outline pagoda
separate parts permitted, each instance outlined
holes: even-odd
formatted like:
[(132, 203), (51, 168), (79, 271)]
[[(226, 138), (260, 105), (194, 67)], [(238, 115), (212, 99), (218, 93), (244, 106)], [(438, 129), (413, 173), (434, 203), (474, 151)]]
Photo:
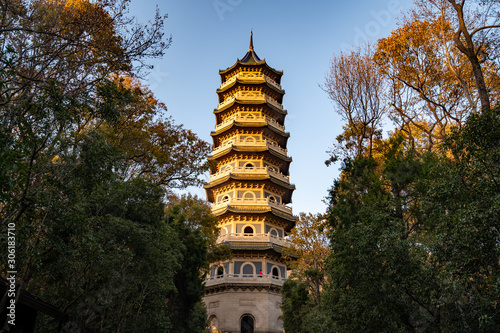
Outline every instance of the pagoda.
[(208, 313), (211, 332), (268, 333), (283, 332), (280, 292), (288, 270), (282, 256), (288, 245), (284, 237), (294, 226), (296, 220), (289, 205), (294, 187), (289, 181), (289, 167), (291, 159), (287, 154), (287, 141), (290, 135), (285, 131), (284, 122), (287, 113), (282, 106), (284, 91), (280, 84), (283, 72), (274, 69), (258, 57), (253, 48), (253, 33), (251, 33), (249, 50), (243, 58), (227, 69), (219, 71), (222, 83), (217, 91), (219, 103), (214, 112), (216, 119), (215, 131), (211, 133), (213, 140), (213, 150), (209, 160), (211, 171), (208, 184), (204, 185), (208, 201), (212, 203), (212, 212), (217, 216), (220, 233), (218, 242), (230, 246), (232, 258), (228, 261), (213, 263), (206, 281), (206, 293), (204, 299)]

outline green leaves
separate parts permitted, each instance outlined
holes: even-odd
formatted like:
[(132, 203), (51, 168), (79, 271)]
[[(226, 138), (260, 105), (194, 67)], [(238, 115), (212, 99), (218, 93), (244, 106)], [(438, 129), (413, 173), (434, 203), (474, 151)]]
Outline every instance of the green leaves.
[(327, 262), (327, 284), (323, 292), (319, 312), (324, 310), (338, 332), (420, 331), (493, 332), (498, 325), (498, 287), (500, 256), (500, 202), (498, 182), (500, 175), (498, 171), (499, 154), (500, 110), (494, 109), (483, 114), (471, 116), (462, 128), (454, 130), (446, 139), (439, 152), (420, 153), (412, 149), (397, 135), (389, 140), (383, 157), (379, 160), (360, 157), (354, 160), (345, 159), (341, 177), (330, 191), (329, 220), (333, 229), (331, 233), (331, 253)]
[[(68, 315), (64, 330), (74, 332), (131, 332), (200, 331), (205, 328), (204, 309), (198, 305), (203, 294), (202, 273), (208, 254), (207, 246), (216, 238), (215, 221), (206, 205), (189, 205), (166, 216), (166, 195), (172, 188), (200, 184), (199, 175), (207, 169), (205, 162), (210, 145), (166, 116), (166, 107), (134, 77), (133, 65), (145, 66), (145, 58), (160, 56), (170, 43), (162, 37), (163, 18), (157, 14), (147, 27), (135, 24), (126, 15), (126, 1), (10, 1), (0, 0), (3, 20), (0, 30), (4, 47), (0, 51), (0, 199), (0, 218), (2, 224), (15, 223), (16, 229), (18, 283), (20, 287), (49, 302)], [(37, 330), (43, 333), (61, 331), (51, 317), (38, 315)], [(6, 258), (6, 238), (0, 237), (0, 254)], [(6, 272), (6, 262), (0, 261), (0, 271)], [(198, 222), (202, 227), (192, 228)]]

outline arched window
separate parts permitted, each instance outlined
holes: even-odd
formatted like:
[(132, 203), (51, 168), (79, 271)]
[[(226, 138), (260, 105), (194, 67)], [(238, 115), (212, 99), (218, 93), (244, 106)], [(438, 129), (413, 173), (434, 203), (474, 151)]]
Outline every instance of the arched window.
[(255, 142), (256, 140), (254, 137), (250, 136), (247, 137), (243, 140), (246, 142), (250, 142), (248, 143), (252, 142)]
[(274, 203), (278, 202), (277, 201), (275, 196), (269, 196), (269, 202)]
[(245, 233), (243, 234), (253, 234), (254, 231), (252, 227), (248, 226), (246, 227), (245, 227), (243, 232)]
[(229, 201), (230, 197), (228, 195), (224, 195), (226, 196), (223, 196), (222, 200), (220, 201), (225, 202)]
[(246, 315), (242, 317), (241, 322), (241, 327), (240, 332), (243, 333), (254, 333), (254, 321), (253, 317), (249, 316), (250, 315)]
[(275, 266), (272, 270), (272, 276), (278, 278), (279, 276), (279, 269), (276, 267)]
[(251, 276), (255, 275), (255, 268), (252, 263), (247, 263), (243, 265), (241, 269), (242, 269), (242, 274), (245, 275), (251, 275)]
[(245, 192), (243, 196), (244, 199), (251, 200), (255, 199), (255, 193), (254, 193), (250, 191), (246, 192)]
[(247, 163), (245, 166), (246, 169), (253, 169), (255, 167), (253, 163)]
[(276, 229), (274, 228), (273, 227), (270, 231), (270, 234), (275, 237), (278, 237), (278, 233)]

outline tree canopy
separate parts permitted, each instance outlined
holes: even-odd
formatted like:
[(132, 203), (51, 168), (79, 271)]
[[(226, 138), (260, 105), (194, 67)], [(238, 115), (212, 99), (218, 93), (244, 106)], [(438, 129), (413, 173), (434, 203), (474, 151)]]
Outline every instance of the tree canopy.
[[(335, 111), (342, 115), (345, 123), (327, 163), (341, 161), (340, 175), (328, 192), (328, 208), (325, 217), (328, 227), (328, 234), (314, 228), (308, 230), (329, 238), (329, 251), (316, 260), (324, 263), (323, 280), (320, 291), (309, 288), (307, 276), (314, 264), (303, 259), (304, 266), (283, 287), (284, 326), (287, 332), (497, 332), (500, 326), (499, 298), (500, 284), (500, 108), (497, 104), (499, 68), (496, 57), (498, 38), (498, 1), (416, 0), (414, 9), (401, 18), (399, 27), (366, 51), (361, 48), (334, 56), (325, 81), (326, 92), (334, 102)], [(380, 118), (370, 118), (371, 109), (361, 107), (369, 91), (363, 90), (363, 71), (351, 65), (361, 63), (370, 64), (370, 81), (373, 87), (380, 87)], [(383, 121), (391, 121), (395, 128), (384, 138), (379, 127)], [(363, 119), (376, 119), (372, 124)]]
[[(210, 146), (167, 116), (165, 107), (139, 79), (148, 67), (148, 58), (163, 56), (171, 41), (163, 32), (164, 17), (157, 12), (148, 24), (140, 25), (127, 15), (127, 1), (111, 0), (64, 0), (46, 1), (0, 0), (0, 199), (0, 218), (3, 226), (16, 225), (16, 302), (24, 289), (52, 304), (68, 316), (68, 321), (60, 324), (53, 319), (39, 314), (36, 327), (36, 332), (144, 332), (148, 331), (177, 332), (200, 332), (206, 327), (205, 310), (200, 302), (204, 291), (201, 276), (217, 231), (207, 205), (197, 198), (174, 198), (169, 196), (172, 189), (201, 184), (198, 176), (207, 170), (206, 157)], [(7, 258), (7, 231), (3, 227), (0, 237), (1, 258)], [(8, 270), (6, 261), (0, 261), (0, 268), (3, 278)], [(2, 332), (10, 331), (9, 325), (1, 323)], [(184, 218), (186, 210), (193, 212), (189, 221)], [(0, 304), (3, 309), (8, 297), (4, 294)]]

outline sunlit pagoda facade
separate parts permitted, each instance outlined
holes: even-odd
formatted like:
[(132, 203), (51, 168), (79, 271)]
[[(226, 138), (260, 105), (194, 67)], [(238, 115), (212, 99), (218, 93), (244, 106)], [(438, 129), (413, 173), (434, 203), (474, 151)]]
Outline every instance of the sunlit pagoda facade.
[(287, 141), (290, 135), (285, 131), (284, 122), (287, 113), (282, 104), (284, 92), (280, 84), (282, 72), (274, 69), (258, 57), (253, 48), (253, 38), (251, 34), (249, 51), (231, 67), (220, 71), (221, 85), (217, 92), (220, 101), (214, 112), (216, 119), (215, 131), (211, 133), (213, 140), (213, 151), (209, 159), (212, 168), (208, 183), (205, 187), (208, 201), (212, 203), (212, 212), (217, 216), (220, 235), (218, 242), (228, 244), (231, 249), (232, 257), (229, 261), (213, 263), (210, 274), (207, 278), (205, 300), (212, 332), (267, 333), (283, 332), (280, 292), (288, 271), (283, 257), (287, 244), (284, 237), (295, 224), (296, 220), (289, 205), (294, 187), (289, 180), (289, 168), (291, 159), (287, 154)]

